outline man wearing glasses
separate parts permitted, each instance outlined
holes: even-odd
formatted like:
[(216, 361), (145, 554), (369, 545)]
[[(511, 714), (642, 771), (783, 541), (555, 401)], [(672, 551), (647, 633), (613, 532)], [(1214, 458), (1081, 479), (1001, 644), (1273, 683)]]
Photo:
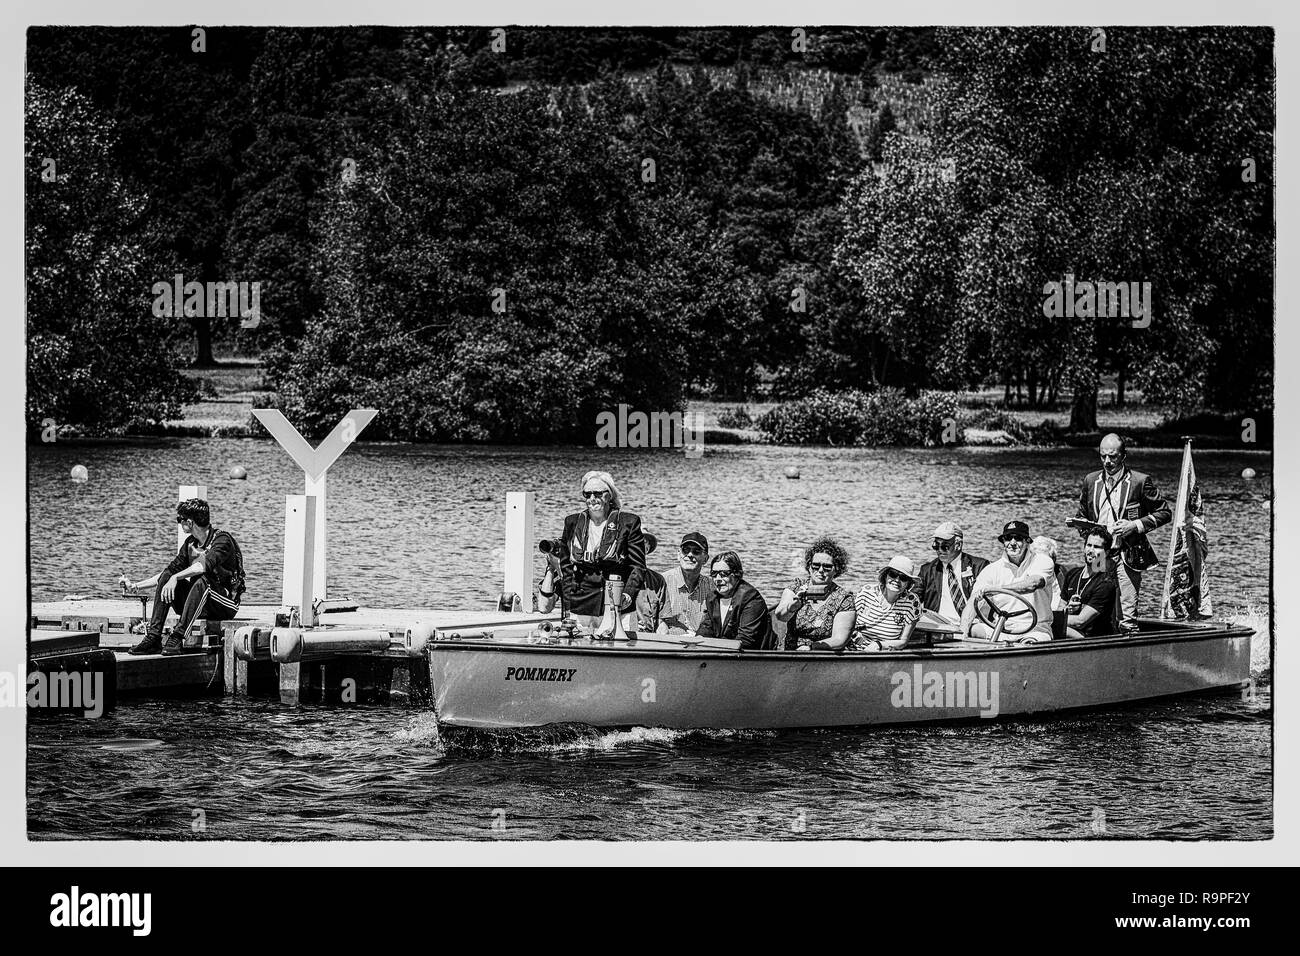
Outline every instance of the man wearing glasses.
[[(1149, 475), (1127, 468), (1125, 443), (1113, 432), (1102, 439), (1099, 449), (1102, 468), (1086, 475), (1081, 490), (1077, 518), (1104, 527), (1113, 537), (1112, 555), (1120, 597), (1121, 629), (1127, 631), (1135, 630), (1139, 588), (1143, 571), (1159, 563), (1147, 537), (1151, 531), (1171, 521), (1172, 511)], [(1080, 535), (1085, 538), (1093, 527), (1081, 522)]]
[[(1044, 554), (1030, 554), (1030, 537), (1028, 524), (1017, 519), (1006, 523), (998, 540), (1003, 546), (1005, 556), (988, 564), (978, 575), (961, 619), (962, 635), (988, 640), (992, 635), (991, 630), (975, 618), (975, 600), (987, 589), (1000, 589), (1019, 594), (1030, 595), (1037, 619), (1034, 628), (1026, 634), (1016, 636), (1008, 635), (1008, 639), (1023, 642), (1051, 641), (1052, 637), (1053, 615), (1049, 578), (1055, 574), (1052, 559)], [(1019, 605), (1005, 596), (994, 596), (990, 599), (999, 607), (1012, 612), (1020, 610)]]
[(932, 548), (936, 553), (936, 558), (922, 565), (920, 571), (920, 595), (922, 606), (929, 611), (937, 613), (954, 624), (960, 621), (977, 577), (988, 564), (988, 560), (964, 553), (964, 531), (954, 522), (943, 522), (933, 532)]
[(697, 633), (701, 627), (708, 604), (716, 596), (711, 578), (703, 572), (709, 558), (707, 539), (702, 533), (692, 531), (683, 536), (678, 554), (678, 565), (664, 573), (665, 601), (659, 620), (669, 634)]

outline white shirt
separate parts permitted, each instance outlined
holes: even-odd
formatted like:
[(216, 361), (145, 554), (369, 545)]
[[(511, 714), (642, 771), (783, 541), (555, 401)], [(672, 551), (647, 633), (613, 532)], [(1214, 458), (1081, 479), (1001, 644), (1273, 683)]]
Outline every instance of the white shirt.
[(719, 601), (721, 625), (725, 626), (732, 602), (731, 598), (721, 598), (720, 596)]
[[(973, 591), (1004, 587), (1019, 580), (1029, 573), (1043, 575), (1047, 580), (1047, 586), (1022, 596), (1031, 602), (1036, 612), (1037, 620), (1033, 632), (1041, 633), (1050, 638), (1052, 634), (1052, 592), (1054, 579), (1052, 559), (1044, 554), (1028, 555), (1020, 567), (1012, 564), (1005, 556), (987, 565), (977, 578)], [(1018, 601), (1005, 596), (992, 597), (992, 603), (1001, 609), (1013, 613), (1024, 608)]]
[(598, 550), (605, 528), (608, 522), (608, 518), (598, 524), (593, 521), (589, 521), (587, 537), (584, 552), (589, 555)]

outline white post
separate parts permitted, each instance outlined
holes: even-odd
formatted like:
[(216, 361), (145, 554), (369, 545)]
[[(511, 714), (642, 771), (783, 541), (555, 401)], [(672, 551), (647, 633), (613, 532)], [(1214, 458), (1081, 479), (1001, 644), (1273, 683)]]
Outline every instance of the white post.
[(505, 592), (518, 594), (524, 610), (530, 609), (533, 589), (533, 554), (535, 550), (534, 520), (535, 516), (535, 492), (507, 492), (505, 542), (503, 566), (504, 577), (503, 588)]
[(316, 512), (316, 500), (313, 496), (295, 495), (286, 497), (284, 556), (284, 571), (282, 591), (282, 605), (286, 607), (298, 607), (301, 626), (314, 626), (316, 622), (313, 605), (313, 568), (315, 555), (314, 536)]
[[(180, 486), (178, 494), (178, 503), (193, 498), (207, 499), (207, 490), (206, 486), (198, 485), (200, 486)], [(178, 523), (176, 527), (177, 535), (177, 551), (179, 551), (187, 536)]]
[(312, 588), (313, 600), (323, 600), (327, 597), (326, 574), (326, 476), (323, 472), (316, 480), (305, 474), (305, 494), (316, 498), (314, 525), (314, 550)]

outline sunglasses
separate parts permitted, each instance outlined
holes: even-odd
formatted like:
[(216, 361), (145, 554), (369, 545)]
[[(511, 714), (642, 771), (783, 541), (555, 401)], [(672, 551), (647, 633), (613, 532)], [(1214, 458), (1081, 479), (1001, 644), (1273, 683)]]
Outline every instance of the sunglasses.
[(1000, 540), (1004, 543), (1012, 541), (1018, 541), (1024, 543), (1029, 541), (1029, 538), (1017, 535), (1008, 535), (1010, 536), (1005, 536)]
[(830, 571), (834, 570), (834, 566), (833, 563), (827, 563), (813, 562), (808, 565), (811, 570)]
[(714, 570), (710, 572), (710, 576), (714, 578), (728, 578), (734, 576), (735, 572), (730, 570), (722, 571)]
[(885, 575), (886, 580), (895, 580), (904, 583), (910, 583), (911, 579), (897, 571), (890, 570), (886, 570)]
[(602, 498), (607, 492), (603, 490), (583, 490), (582, 495), (583, 499)]
[(696, 546), (681, 546), (681, 552), (686, 555), (697, 557), (705, 553), (702, 549)]
[(955, 539), (942, 540), (936, 539), (932, 542), (932, 550), (942, 552), (950, 550), (954, 548), (956, 543)]

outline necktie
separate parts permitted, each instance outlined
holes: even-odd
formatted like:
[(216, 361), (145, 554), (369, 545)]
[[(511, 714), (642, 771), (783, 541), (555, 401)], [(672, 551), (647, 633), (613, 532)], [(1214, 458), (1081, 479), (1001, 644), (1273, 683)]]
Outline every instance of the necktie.
[(958, 582), (957, 576), (952, 564), (948, 564), (946, 571), (946, 575), (947, 581), (956, 611), (959, 615), (963, 613), (966, 603), (966, 597)]

